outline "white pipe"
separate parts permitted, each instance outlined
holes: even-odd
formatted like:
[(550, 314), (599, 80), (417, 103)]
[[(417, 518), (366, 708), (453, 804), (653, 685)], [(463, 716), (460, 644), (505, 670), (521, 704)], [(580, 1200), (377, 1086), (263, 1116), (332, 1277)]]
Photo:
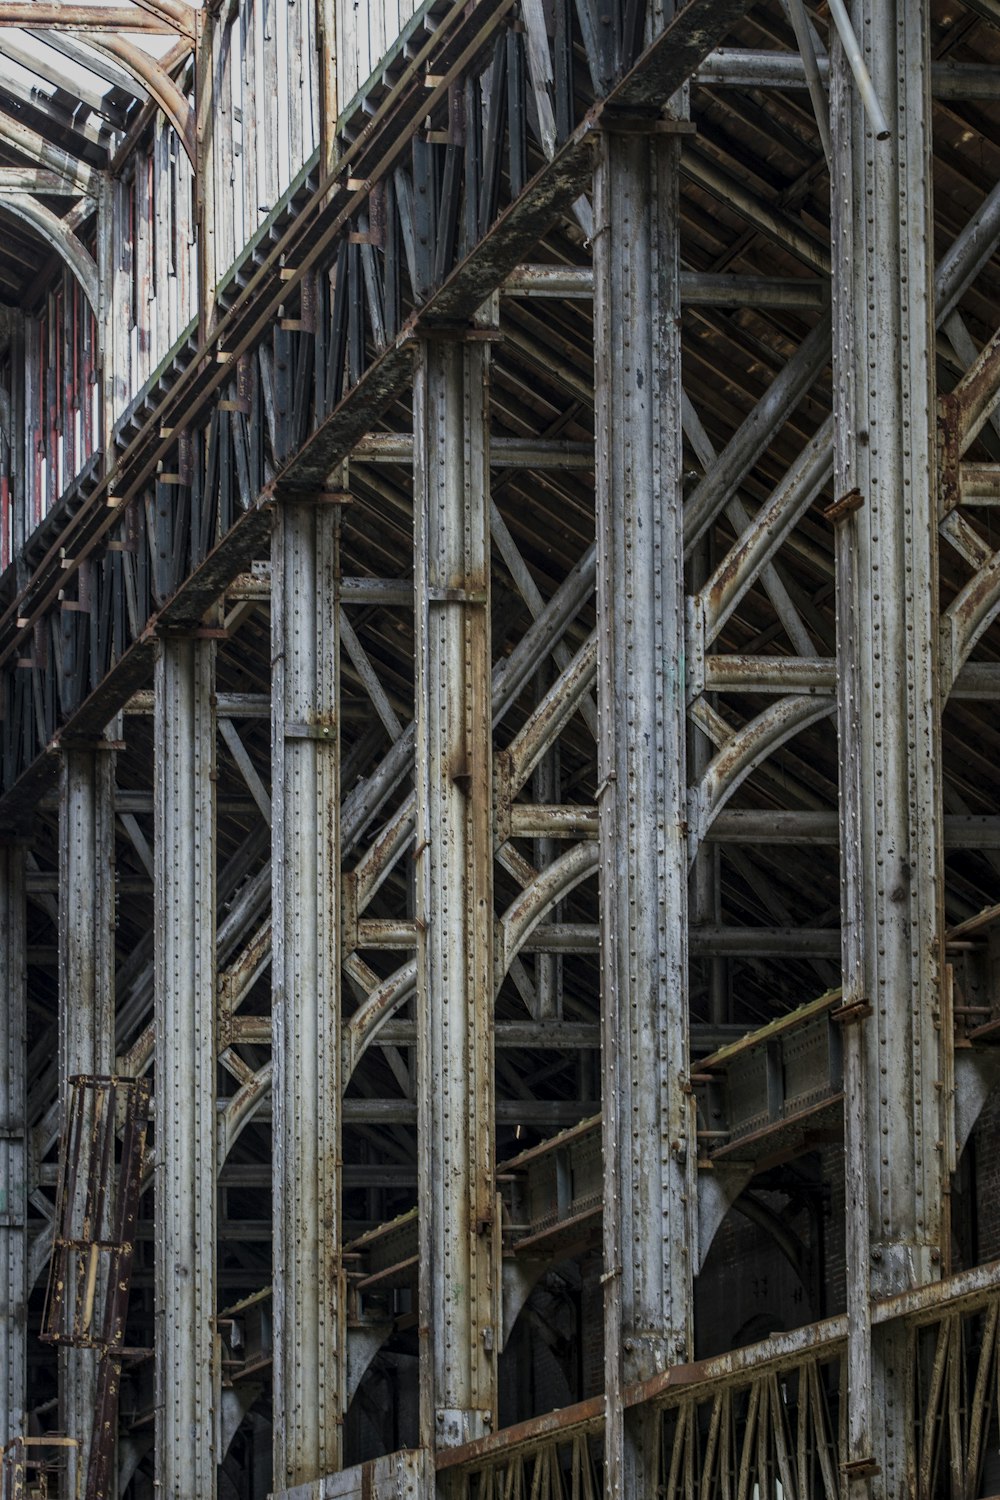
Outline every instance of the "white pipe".
[(843, 0), (829, 0), (830, 14), (839, 35), (858, 87), (876, 139), (883, 140), (889, 138), (891, 131), (875, 92), (873, 83), (865, 63), (846, 8)]

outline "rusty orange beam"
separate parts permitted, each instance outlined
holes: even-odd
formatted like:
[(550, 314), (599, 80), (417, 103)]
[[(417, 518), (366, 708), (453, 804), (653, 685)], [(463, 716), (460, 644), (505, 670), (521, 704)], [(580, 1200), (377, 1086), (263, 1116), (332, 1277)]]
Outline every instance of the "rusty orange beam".
[(148, 10), (130, 5), (97, 6), (45, 3), (41, 0), (0, 0), (0, 26), (18, 26), (65, 31), (139, 32), (172, 35), (179, 30), (178, 24)]

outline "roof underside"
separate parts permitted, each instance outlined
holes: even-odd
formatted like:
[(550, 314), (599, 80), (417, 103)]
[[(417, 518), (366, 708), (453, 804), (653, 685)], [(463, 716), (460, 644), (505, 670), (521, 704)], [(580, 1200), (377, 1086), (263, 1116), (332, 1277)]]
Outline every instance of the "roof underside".
[[(108, 0), (89, 0), (83, 5), (45, 5), (36, 0), (38, 23), (31, 26), (3, 24), (8, 18), (20, 18), (32, 7), (0, 3), (0, 304), (33, 308), (44, 291), (57, 257), (41, 235), (10, 208), (11, 196), (27, 192), (86, 239), (97, 199), (81, 189), (76, 167), (115, 171), (126, 154), (130, 133), (150, 96), (141, 78), (114, 54), (115, 44), (123, 41), (172, 74), (181, 70), (191, 55), (191, 41), (140, 3), (123, 6)], [(118, 26), (122, 10), (134, 11), (136, 31)], [(109, 13), (108, 29), (101, 29), (101, 10)]]

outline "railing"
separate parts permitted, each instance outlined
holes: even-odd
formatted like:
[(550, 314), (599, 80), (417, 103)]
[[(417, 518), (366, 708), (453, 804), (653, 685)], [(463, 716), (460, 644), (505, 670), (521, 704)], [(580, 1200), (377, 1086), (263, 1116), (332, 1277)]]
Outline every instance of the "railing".
[[(846, 1378), (847, 1318), (841, 1315), (721, 1356), (670, 1369), (665, 1374), (625, 1392), (625, 1402), (636, 1417), (644, 1411), (659, 1430), (659, 1493), (667, 1500), (764, 1500), (839, 1500), (848, 1463)], [(902, 1358), (903, 1425), (907, 1468), (915, 1477), (915, 1500), (971, 1500), (1000, 1493), (1000, 1261), (873, 1305), (874, 1349), (891, 1337), (897, 1364)], [(590, 1500), (604, 1493), (600, 1464), (604, 1398), (594, 1398), (438, 1456), (438, 1467), (455, 1474), (461, 1500)]]

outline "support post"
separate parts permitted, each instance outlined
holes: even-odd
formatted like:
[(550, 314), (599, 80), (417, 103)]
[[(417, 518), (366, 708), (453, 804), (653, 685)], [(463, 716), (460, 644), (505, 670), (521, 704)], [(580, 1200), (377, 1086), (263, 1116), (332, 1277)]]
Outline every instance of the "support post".
[(214, 83), (214, 43), (216, 24), (214, 9), (207, 8), (195, 10), (195, 134), (196, 144), (194, 169), (197, 230), (198, 327), (200, 343), (207, 338), (215, 320), (215, 292), (218, 276), (215, 218), (216, 212), (213, 137), (215, 118)]
[[(115, 1047), (114, 932), (114, 805), (115, 757), (113, 751), (89, 746), (64, 749), (60, 788), (59, 900), (59, 1086), (64, 1124), (71, 1078), (76, 1075), (111, 1074), (114, 1070)], [(87, 1470), (97, 1394), (97, 1350), (66, 1346), (59, 1351), (61, 1429), (79, 1445), (70, 1452), (78, 1466), (81, 1486)], [(105, 1287), (101, 1285), (96, 1306), (103, 1306)]]
[(26, 1391), (27, 1283), (26, 969), (26, 902), (25, 851), (17, 842), (0, 843), (0, 980), (0, 1050), (6, 1062), (0, 1073), (0, 1311), (0, 1444), (24, 1433)]
[(214, 1351), (216, 1162), (215, 927), (215, 794), (214, 645), (211, 641), (168, 637), (161, 640), (155, 678), (155, 867), (154, 896), (155, 992), (156, 1482), (162, 1500), (213, 1500), (217, 1459), (215, 1424), (219, 1409)]
[(870, 1301), (938, 1278), (950, 1234), (943, 1206), (953, 1128), (946, 1116), (946, 1072), (953, 1034), (943, 973), (943, 894), (937, 524), (934, 431), (934, 327), (931, 206), (930, 15), (924, 0), (864, 0), (853, 7), (854, 22), (893, 134), (876, 141), (841, 47), (832, 51), (835, 446), (836, 495), (858, 489), (862, 503), (838, 525), (837, 556), (844, 1014), (857, 1017), (845, 1039), (848, 1356), (848, 1485), (851, 1495), (908, 1493), (913, 1476), (906, 1351), (882, 1329), (871, 1330)]
[(272, 540), (272, 787), (272, 919), (274, 1358), (274, 1491), (314, 1481), (342, 1466), (341, 1427), (344, 1411), (345, 1330), (340, 1251), (340, 1122), (339, 759), (338, 512), (332, 505), (286, 502), (278, 508)]
[(418, 932), (419, 1177), (420, 1249), (421, 1442), (425, 1447), (450, 1446), (483, 1436), (496, 1422), (499, 1331), (496, 1312), (500, 1266), (495, 1241), (498, 1229), (494, 1182), (492, 800), (488, 500), (489, 353), (485, 343), (456, 340), (426, 340), (418, 348), (414, 392), (415, 615), (416, 625), (416, 908)]
[(607, 1494), (617, 1500), (656, 1494), (659, 1448), (656, 1423), (625, 1415), (622, 1386), (691, 1356), (695, 1140), (688, 1093), (687, 902), (683, 547), (682, 543), (677, 139), (608, 133), (602, 139), (595, 181), (595, 277), (599, 810), (604, 1097), (606, 1446)]
[(336, 158), (336, 130), (339, 108), (337, 24), (337, 0), (316, 0), (320, 72), (320, 142), (321, 160), (324, 171), (332, 171)]

